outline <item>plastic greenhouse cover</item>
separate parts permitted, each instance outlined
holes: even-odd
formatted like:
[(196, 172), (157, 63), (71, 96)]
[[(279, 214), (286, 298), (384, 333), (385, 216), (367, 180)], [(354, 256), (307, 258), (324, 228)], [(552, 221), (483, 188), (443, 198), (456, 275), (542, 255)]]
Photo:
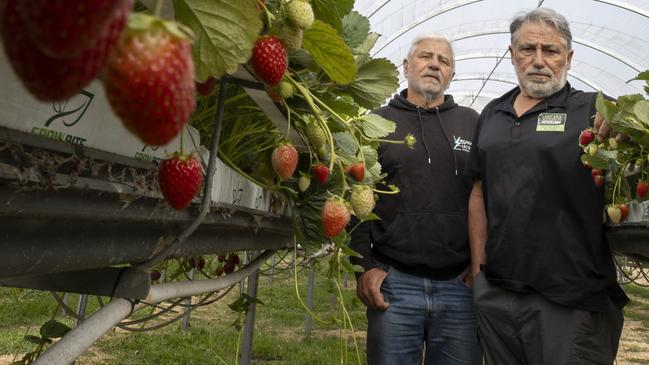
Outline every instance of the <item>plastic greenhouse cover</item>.
[(517, 85), (517, 80), (506, 48), (510, 45), (509, 24), (514, 16), (521, 12), (531, 10), (539, 6), (553, 9), (566, 17), (570, 23), (573, 39), (574, 54), (568, 80), (575, 88), (587, 91), (600, 90), (613, 97), (626, 94), (643, 93), (643, 82), (630, 80), (640, 72), (649, 69), (649, 13), (649, 1), (645, 0), (544, 0), (538, 1), (520, 0), (355, 0), (355, 10), (369, 18), (372, 31), (381, 35), (371, 52), (372, 56), (387, 58), (399, 67), (401, 88), (406, 87), (405, 79), (401, 73), (403, 60), (407, 53), (413, 38), (422, 33), (436, 33), (444, 35), (452, 41), (456, 59), (456, 73), (447, 93), (453, 94), (459, 104), (472, 107), (479, 111), (490, 101)]

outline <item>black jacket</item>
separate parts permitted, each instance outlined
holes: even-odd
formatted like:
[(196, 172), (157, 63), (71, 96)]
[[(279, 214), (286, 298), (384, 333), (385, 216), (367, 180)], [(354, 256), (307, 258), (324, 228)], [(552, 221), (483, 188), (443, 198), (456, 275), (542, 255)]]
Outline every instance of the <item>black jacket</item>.
[(381, 108), (375, 113), (396, 122), (396, 130), (388, 139), (401, 140), (409, 133), (414, 135), (417, 141), (412, 151), (405, 144), (382, 144), (378, 151), (382, 171), (387, 174), (386, 183), (396, 185), (401, 193), (394, 195), (380, 194), (374, 212), (382, 219), (363, 223), (353, 231), (350, 247), (361, 254), (363, 258), (352, 258), (352, 263), (361, 265), (367, 270), (384, 263), (413, 274), (445, 279), (458, 274), (471, 263), (467, 229), (467, 212), (471, 181), (463, 175), (464, 166), (469, 154), (473, 132), (479, 116), (474, 110), (456, 105), (451, 95), (446, 95), (444, 103), (438, 107), (427, 109), (420, 108), (407, 101), (407, 88), (392, 99), (387, 106)]

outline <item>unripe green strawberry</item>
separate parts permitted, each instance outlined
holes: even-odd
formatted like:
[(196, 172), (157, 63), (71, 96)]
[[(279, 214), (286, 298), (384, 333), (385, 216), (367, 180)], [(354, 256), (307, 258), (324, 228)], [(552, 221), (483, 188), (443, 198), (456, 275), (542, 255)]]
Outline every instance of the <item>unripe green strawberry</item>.
[(339, 198), (330, 198), (325, 203), (322, 210), (322, 224), (324, 235), (330, 238), (340, 234), (345, 228), (349, 222), (350, 218), (350, 213), (343, 200)]
[(298, 180), (298, 187), (301, 192), (302, 192), (306, 191), (309, 187), (311, 182), (311, 178), (308, 175), (302, 174)]
[(302, 29), (292, 26), (288, 24), (284, 24), (280, 26), (278, 32), (278, 36), (282, 42), (285, 46), (287, 50), (296, 50), (302, 48), (303, 31)]
[(293, 25), (297, 27), (302, 29), (306, 29), (310, 28), (314, 21), (314, 13), (312, 8), (308, 1), (302, 0), (291, 0), (287, 6), (287, 14), (290, 21)]
[(177, 153), (172, 157), (165, 160), (161, 163), (158, 176), (159, 185), (162, 193), (165, 199), (174, 209), (179, 210), (185, 209), (199, 192), (203, 179), (202, 167), (199, 161), (192, 155), (188, 156)]
[(316, 120), (312, 118), (308, 118), (305, 132), (307, 138), (316, 151), (323, 147), (326, 142), (326, 137), (324, 132)]
[(292, 98), (294, 91), (293, 87), (290, 82), (285, 81), (281, 81), (277, 87), (277, 91), (280, 96), (284, 99)]
[(373, 210), (375, 205), (374, 194), (370, 186), (363, 185), (355, 185), (352, 187), (351, 200), (351, 205), (355, 215), (359, 218), (363, 219), (370, 215)]
[(615, 150), (617, 149), (618, 145), (618, 144), (617, 140), (613, 137), (612, 137), (608, 139), (608, 142), (610, 149)]
[(103, 82), (107, 97), (113, 110), (128, 129), (149, 145), (160, 146), (169, 143), (181, 130), (195, 109), (195, 92), (194, 69), (190, 42), (179, 24), (162, 20), (142, 13), (136, 13), (129, 18), (128, 26), (118, 50), (111, 59), (106, 69)]
[(298, 161), (298, 153), (294, 146), (288, 142), (275, 148), (272, 153), (271, 157), (271, 161), (274, 171), (279, 175), (282, 180), (287, 180), (291, 178), (296, 168)]
[(587, 150), (588, 154), (592, 157), (596, 155), (598, 150), (598, 146), (594, 144), (590, 144), (589, 146), (588, 144)]
[(607, 213), (611, 221), (611, 222), (615, 224), (620, 223), (622, 214), (620, 208), (616, 205), (612, 205), (612, 204), (607, 206)]

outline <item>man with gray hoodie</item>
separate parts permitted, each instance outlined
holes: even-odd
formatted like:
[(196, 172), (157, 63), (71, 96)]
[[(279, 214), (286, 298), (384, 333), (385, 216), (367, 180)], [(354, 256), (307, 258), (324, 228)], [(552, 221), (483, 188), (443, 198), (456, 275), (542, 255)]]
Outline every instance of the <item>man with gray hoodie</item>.
[(462, 175), (471, 146), (470, 141), (479, 115), (471, 109), (458, 106), (451, 95), (444, 94), (454, 74), (454, 56), (450, 42), (446, 38), (436, 35), (422, 35), (415, 38), (403, 64), (409, 86), (375, 113), (396, 122), (396, 131), (389, 137), (396, 140), (413, 133), (417, 141), (413, 150), (401, 144), (390, 144), (379, 146), (379, 159), (383, 172), (387, 174), (386, 183), (398, 186), (401, 192), (396, 195), (382, 195), (373, 211), (382, 219), (361, 223), (352, 233), (351, 247), (361, 254), (363, 258), (352, 258), (352, 262), (366, 269), (357, 279), (357, 294), (367, 307), (368, 330), (367, 341), (368, 364), (422, 364), (440, 365), (463, 364), (480, 364), (472, 300), (469, 245), (467, 230), (467, 209), (471, 182)]

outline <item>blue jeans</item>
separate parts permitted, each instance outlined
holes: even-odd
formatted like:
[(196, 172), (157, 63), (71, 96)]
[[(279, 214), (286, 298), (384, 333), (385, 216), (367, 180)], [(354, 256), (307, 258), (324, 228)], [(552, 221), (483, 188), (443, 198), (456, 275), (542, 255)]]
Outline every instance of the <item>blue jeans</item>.
[(368, 365), (422, 365), (422, 356), (425, 351), (425, 365), (479, 365), (481, 360), (480, 352), (477, 342), (477, 336), (472, 294), (472, 290), (464, 285), (459, 278), (444, 280), (434, 280), (405, 273), (389, 266), (388, 275), (382, 285), (381, 290), (385, 299), (390, 305), (386, 311), (367, 309), (368, 324), (367, 347)]

